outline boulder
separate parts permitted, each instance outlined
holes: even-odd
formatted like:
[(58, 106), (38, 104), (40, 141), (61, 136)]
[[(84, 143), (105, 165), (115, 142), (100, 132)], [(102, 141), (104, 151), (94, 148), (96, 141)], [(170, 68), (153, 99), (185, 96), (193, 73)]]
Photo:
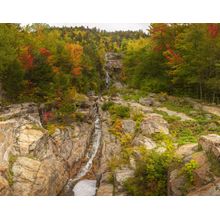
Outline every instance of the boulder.
[(143, 146), (147, 149), (152, 149), (156, 148), (156, 143), (152, 140), (150, 138), (146, 137), (141, 134), (140, 134), (134, 138), (132, 144), (135, 146)]
[(142, 121), (140, 128), (141, 128), (141, 133), (144, 135), (150, 135), (154, 133), (160, 133), (169, 134), (168, 124), (163, 118), (161, 115), (152, 113), (153, 114), (148, 114), (146, 118)]
[(205, 135), (200, 137), (199, 139), (199, 143), (206, 152), (212, 152), (216, 157), (217, 158), (220, 160), (220, 136), (216, 134), (208, 134), (210, 135)]
[[(210, 173), (210, 165), (207, 158), (206, 154), (202, 151), (194, 153), (190, 155), (191, 159), (195, 161), (197, 165), (197, 167), (193, 172), (193, 182), (192, 186), (188, 181), (185, 175), (181, 172), (184, 165), (184, 164), (181, 166), (169, 172), (168, 179), (168, 194), (176, 196), (185, 195), (191, 192), (193, 192), (202, 187), (205, 185), (209, 184), (213, 179), (213, 177)], [(187, 153), (187, 158), (189, 155), (187, 151)], [(187, 162), (189, 161), (185, 161), (185, 163)]]
[(186, 195), (191, 196), (220, 196), (220, 178), (217, 178), (215, 181), (210, 183), (206, 185), (196, 189), (197, 190), (192, 191)]
[(154, 102), (154, 99), (152, 98), (140, 98), (139, 101), (139, 103), (145, 106), (153, 106)]
[(186, 181), (186, 179), (182, 174), (180, 177), (179, 172), (180, 172), (179, 169), (174, 169), (176, 170), (173, 170), (169, 173), (168, 178), (168, 195), (176, 196), (180, 196), (183, 195), (183, 187)]
[(124, 132), (129, 133), (134, 133), (136, 128), (136, 124), (135, 121), (134, 121), (130, 119), (125, 119), (127, 120), (122, 120), (122, 127), (124, 131)]
[(198, 167), (194, 171), (195, 180), (194, 183), (196, 187), (199, 187), (208, 183), (212, 181), (213, 178), (211, 177), (213, 176), (210, 171), (210, 164), (207, 157), (206, 153), (202, 151), (198, 152), (197, 152), (192, 155), (192, 159), (197, 163)]
[(182, 158), (190, 157), (191, 158), (190, 156), (196, 151), (198, 150), (198, 144), (196, 143), (188, 143), (190, 144), (186, 144), (181, 146), (176, 150), (176, 154)]

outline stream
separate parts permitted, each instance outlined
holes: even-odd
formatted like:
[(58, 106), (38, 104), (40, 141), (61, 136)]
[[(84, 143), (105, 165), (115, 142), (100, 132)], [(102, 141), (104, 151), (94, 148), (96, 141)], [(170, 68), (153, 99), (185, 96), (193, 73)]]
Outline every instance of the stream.
[(96, 102), (95, 107), (95, 117), (94, 128), (94, 132), (92, 138), (92, 146), (91, 151), (87, 152), (87, 154), (86, 156), (88, 159), (87, 163), (82, 167), (81, 168), (78, 174), (77, 174), (76, 178), (73, 179), (74, 182), (77, 181), (86, 175), (89, 170), (90, 170), (92, 166), (93, 160), (95, 157), (100, 145), (101, 145), (101, 127), (100, 116), (98, 110), (98, 105)]
[(87, 160), (86, 164), (81, 167), (77, 175), (74, 179), (70, 179), (68, 182), (67, 187), (71, 189), (75, 196), (94, 196), (96, 192), (96, 185), (97, 181), (96, 180), (86, 179), (80, 180), (89, 172), (92, 167), (94, 158), (95, 158), (99, 148), (101, 145), (101, 139), (102, 135), (101, 126), (101, 121), (99, 111), (98, 103), (96, 102), (94, 106), (95, 117), (94, 118), (94, 131), (92, 135), (91, 147), (88, 151), (86, 155)]
[[(94, 106), (94, 113), (95, 111), (94, 120), (94, 131), (92, 135), (91, 147), (88, 151), (86, 155), (87, 163), (81, 167), (77, 175), (74, 179), (71, 179), (68, 181), (67, 188), (73, 192), (75, 196), (93, 196), (96, 194), (96, 190), (97, 180), (91, 179), (83, 179), (91, 169), (93, 164), (93, 161), (97, 154), (99, 147), (100, 149), (101, 143), (102, 134), (101, 125), (101, 120), (99, 112), (98, 100)], [(109, 73), (107, 69), (105, 69), (105, 77), (106, 89), (109, 89), (111, 79)], [(105, 58), (107, 63), (107, 55)]]

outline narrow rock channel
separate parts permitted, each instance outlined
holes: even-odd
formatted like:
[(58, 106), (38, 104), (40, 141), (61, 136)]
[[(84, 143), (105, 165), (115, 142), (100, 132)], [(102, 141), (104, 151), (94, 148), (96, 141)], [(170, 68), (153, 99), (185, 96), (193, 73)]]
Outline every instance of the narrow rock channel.
[(97, 180), (85, 179), (82, 180), (83, 177), (85, 177), (92, 167), (94, 158), (95, 158), (98, 151), (101, 145), (101, 139), (102, 135), (101, 126), (101, 118), (100, 118), (98, 102), (96, 102), (94, 106), (94, 131), (92, 135), (91, 146), (86, 155), (87, 162), (80, 169), (77, 175), (74, 179), (70, 179), (67, 185), (69, 185), (66, 187), (72, 188), (72, 192), (73, 191), (75, 196), (94, 196), (96, 192), (96, 186)]

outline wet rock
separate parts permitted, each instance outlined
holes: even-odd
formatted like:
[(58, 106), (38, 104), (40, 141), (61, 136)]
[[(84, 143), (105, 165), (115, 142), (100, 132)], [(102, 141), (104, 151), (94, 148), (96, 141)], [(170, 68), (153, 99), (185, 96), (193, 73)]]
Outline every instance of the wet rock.
[(220, 136), (216, 134), (208, 134), (210, 135), (201, 136), (199, 140), (199, 143), (206, 152), (212, 152), (220, 161)]
[(74, 186), (73, 191), (75, 196), (95, 196), (96, 192), (96, 180), (89, 180), (85, 179), (80, 181)]
[(169, 134), (168, 123), (163, 119), (161, 115), (152, 113), (153, 114), (148, 114), (146, 118), (142, 121), (140, 128), (141, 128), (141, 133), (144, 135), (149, 135), (155, 133), (160, 133)]

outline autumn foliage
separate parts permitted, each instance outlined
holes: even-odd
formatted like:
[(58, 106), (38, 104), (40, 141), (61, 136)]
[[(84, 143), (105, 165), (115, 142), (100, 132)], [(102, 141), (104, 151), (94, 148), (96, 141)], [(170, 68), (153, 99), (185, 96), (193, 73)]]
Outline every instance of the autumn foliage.
[(216, 38), (219, 32), (219, 25), (217, 24), (209, 24), (208, 27), (208, 32), (211, 38)]
[(69, 53), (70, 59), (70, 61), (72, 64), (73, 65), (71, 73), (74, 75), (80, 75), (81, 73), (81, 65), (83, 52), (83, 48), (82, 46), (78, 44), (68, 43), (66, 46), (67, 49)]
[(31, 48), (30, 46), (26, 46), (22, 48), (21, 51), (20, 60), (25, 70), (29, 70), (33, 68), (33, 64), (34, 58), (31, 52)]
[(43, 48), (43, 47), (39, 49), (40, 54), (45, 57), (49, 57), (51, 54), (49, 50), (45, 48)]

